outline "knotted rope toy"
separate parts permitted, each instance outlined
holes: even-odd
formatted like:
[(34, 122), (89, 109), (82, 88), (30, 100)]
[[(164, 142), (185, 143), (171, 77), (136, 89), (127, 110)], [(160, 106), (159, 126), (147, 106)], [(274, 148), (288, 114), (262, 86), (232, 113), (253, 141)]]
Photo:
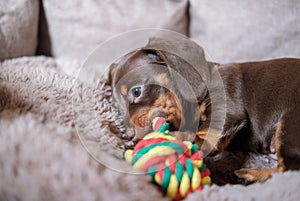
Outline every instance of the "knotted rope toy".
[(151, 178), (153, 183), (154, 183), (161, 187), (163, 193), (174, 200), (180, 200), (186, 198), (189, 193), (202, 190), (204, 185), (212, 183), (209, 170), (203, 162), (203, 152), (199, 150), (199, 146), (188, 141), (181, 141), (176, 139), (168, 130), (169, 124), (165, 118), (161, 117), (156, 117), (152, 123), (153, 132), (147, 135), (140, 141), (136, 145), (133, 150), (127, 150), (124, 156), (125, 160), (137, 170), (147, 173)]

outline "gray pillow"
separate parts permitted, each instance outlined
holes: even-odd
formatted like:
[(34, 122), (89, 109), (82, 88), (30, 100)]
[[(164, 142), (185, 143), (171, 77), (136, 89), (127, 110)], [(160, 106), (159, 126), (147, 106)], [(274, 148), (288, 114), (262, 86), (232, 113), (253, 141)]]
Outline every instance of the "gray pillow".
[[(187, 10), (188, 0), (167, 0), (163, 1), (159, 0), (96, 0), (63, 0), (44, 0), (43, 3), (50, 40), (50, 46), (52, 55), (56, 57), (71, 60), (77, 59), (82, 63), (89, 53), (102, 42), (115, 35), (120, 34), (126, 31), (133, 30), (140, 28), (167, 28), (186, 35), (188, 31), (188, 19)], [(42, 37), (40, 42), (45, 41)]]
[(24, 0), (6, 1), (2, 0), (0, 3), (0, 61), (9, 58), (24, 56), (31, 56), (35, 54), (37, 43), (38, 18), (39, 12), (39, 0)]
[(278, 57), (300, 57), (300, 50), (299, 46), (300, 38), (300, 5), (298, 0), (263, 0), (259, 1), (247, 0), (242, 1), (238, 0), (221, 1), (213, 0), (191, 0), (190, 10), (191, 14), (190, 29), (191, 37), (197, 42), (204, 47), (209, 59), (220, 62), (226, 62), (268, 59)]

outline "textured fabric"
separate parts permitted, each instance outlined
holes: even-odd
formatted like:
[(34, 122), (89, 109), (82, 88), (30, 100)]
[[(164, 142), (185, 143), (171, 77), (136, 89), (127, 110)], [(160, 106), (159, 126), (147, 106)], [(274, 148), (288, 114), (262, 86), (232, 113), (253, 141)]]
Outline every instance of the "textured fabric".
[[(21, 58), (10, 60), (0, 63), (0, 200), (22, 200), (26, 201), (47, 200), (166, 200), (145, 175), (136, 175), (121, 173), (132, 171), (132, 168), (123, 161), (119, 152), (123, 145), (119, 135), (122, 120), (111, 104), (111, 91), (109, 86), (100, 86), (95, 89), (70, 76), (66, 75), (54, 59), (42, 57), (35, 57), (31, 58)], [(247, 186), (237, 185), (227, 185), (223, 187), (211, 186), (205, 187), (203, 191), (191, 194), (187, 200), (225, 200), (229, 201), (242, 200), (298, 200), (299, 196), (300, 176), (300, 171), (275, 174), (273, 178), (262, 184), (255, 184)], [(246, 167), (256, 167), (261, 168), (273, 166), (276, 162), (268, 156), (256, 156), (250, 154)], [(226, 160), (221, 163), (217, 163), (215, 168), (224, 171), (239, 161), (238, 154), (236, 160)], [(117, 170), (94, 159), (99, 157), (108, 159), (116, 165)], [(82, 138), (79, 142), (78, 134)], [(94, 156), (89, 155), (86, 149)]]
[(12, 58), (22, 56), (31, 56), (35, 54), (37, 43), (38, 18), (39, 12), (39, 0), (22, 0), (8, 1), (2, 0), (0, 3), (0, 61), (8, 58)]
[(145, 200), (162, 199), (162, 195), (149, 183), (149, 179), (143, 175), (126, 174), (97, 162), (90, 154), (96, 158), (101, 155), (116, 165), (118, 169), (127, 172), (131, 169), (124, 161), (117, 158), (122, 156), (116, 150), (122, 146), (117, 134), (109, 130), (117, 131), (119, 118), (109, 103), (110, 91), (104, 88), (100, 92), (72, 78), (57, 72), (54, 59), (38, 58), (24, 58), (3, 62), (0, 66), (0, 176), (0, 200), (22, 200), (26, 201), (51, 200), (125, 200)]
[[(95, 0), (68, 0), (64, 1), (56, 0), (44, 0), (43, 3), (50, 39), (52, 55), (60, 58), (62, 57), (71, 60), (77, 59), (82, 63), (93, 49), (102, 42), (116, 35), (124, 32), (141, 28), (165, 28), (173, 30), (186, 35), (188, 30), (187, 4), (187, 0), (178, 0), (180, 1), (167, 0), (163, 1), (159, 0), (129, 0), (125, 1), (121, 0)], [(44, 39), (40, 37), (40, 42), (43, 43)], [(44, 50), (39, 50), (42, 52), (49, 52)]]
[(190, 30), (191, 38), (203, 46), (209, 59), (218, 62), (230, 62), (267, 59), (279, 57), (300, 57), (300, 50), (299, 46), (300, 36), (300, 5), (298, 0), (274, 0), (276, 1), (263, 0), (258, 2), (250, 0), (246, 0), (242, 1), (238, 0), (221, 1), (215, 0), (190, 0), (191, 4), (190, 9)]
[(222, 187), (214, 186), (208, 188), (204, 188), (204, 190), (190, 195), (186, 200), (191, 201), (207, 200), (226, 201), (236, 201), (240, 200), (247, 201), (259, 200), (264, 201), (268, 200), (277, 201), (289, 200), (290, 201), (295, 201), (299, 200), (300, 172), (290, 172), (292, 171), (273, 175), (273, 178), (269, 180), (262, 184), (258, 183), (246, 187), (239, 185), (227, 185)]

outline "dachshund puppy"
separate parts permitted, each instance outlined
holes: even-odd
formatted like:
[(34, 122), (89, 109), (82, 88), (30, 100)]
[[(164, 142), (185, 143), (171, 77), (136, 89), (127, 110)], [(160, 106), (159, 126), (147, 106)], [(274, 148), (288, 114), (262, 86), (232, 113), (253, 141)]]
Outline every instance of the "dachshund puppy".
[(249, 152), (268, 153), (274, 148), (278, 158), (278, 167), (267, 169), (242, 169), (235, 171), (236, 176), (250, 182), (264, 181), (271, 177), (272, 173), (287, 170), (300, 169), (300, 59), (285, 58), (266, 61), (240, 63), (220, 64), (206, 61), (202, 48), (188, 39), (174, 40), (163, 38), (151, 38), (146, 46), (129, 53), (120, 59), (118, 63), (112, 65), (110, 69), (109, 82), (113, 88), (113, 95), (122, 111), (127, 123), (129, 135), (134, 143), (149, 132), (149, 127), (152, 117), (160, 115), (167, 117), (170, 124), (170, 129), (179, 139), (194, 141), (203, 149), (213, 154), (221, 152), (225, 150)]

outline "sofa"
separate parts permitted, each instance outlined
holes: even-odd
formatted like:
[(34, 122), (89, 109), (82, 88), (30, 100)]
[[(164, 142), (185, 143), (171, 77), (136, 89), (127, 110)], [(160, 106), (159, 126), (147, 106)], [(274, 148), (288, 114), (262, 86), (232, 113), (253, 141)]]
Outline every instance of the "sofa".
[[(98, 64), (97, 77), (82, 76), (88, 59), (98, 46), (109, 48), (110, 41), (131, 31), (147, 30), (147, 28), (168, 29), (189, 37), (203, 47), (208, 60), (223, 63), (262, 60), (280, 57), (300, 57), (300, 32), (299, 15), (300, 5), (296, 0), (278, 1), (262, 0), (258, 2), (233, 0), (227, 1), (191, 0), (115, 0), (67, 0), (63, 1), (53, 0), (17, 0), (0, 2), (0, 168), (0, 200), (168, 200), (150, 181), (149, 177), (136, 171), (123, 161), (124, 144), (121, 133), (125, 130), (118, 110), (111, 97), (111, 86), (107, 85), (106, 79), (107, 65)], [(190, 194), (185, 200), (298, 200), (300, 183), (300, 171), (288, 171), (283, 173), (277, 173), (265, 183), (258, 183), (246, 186), (241, 185), (207, 186), (201, 191)], [(273, 154), (268, 155), (249, 153), (247, 162), (242, 166), (264, 168), (276, 165), (276, 158)], [(234, 160), (224, 161), (212, 167), (225, 173), (239, 161), (239, 153)], [(106, 57), (105, 51), (99, 56)]]

